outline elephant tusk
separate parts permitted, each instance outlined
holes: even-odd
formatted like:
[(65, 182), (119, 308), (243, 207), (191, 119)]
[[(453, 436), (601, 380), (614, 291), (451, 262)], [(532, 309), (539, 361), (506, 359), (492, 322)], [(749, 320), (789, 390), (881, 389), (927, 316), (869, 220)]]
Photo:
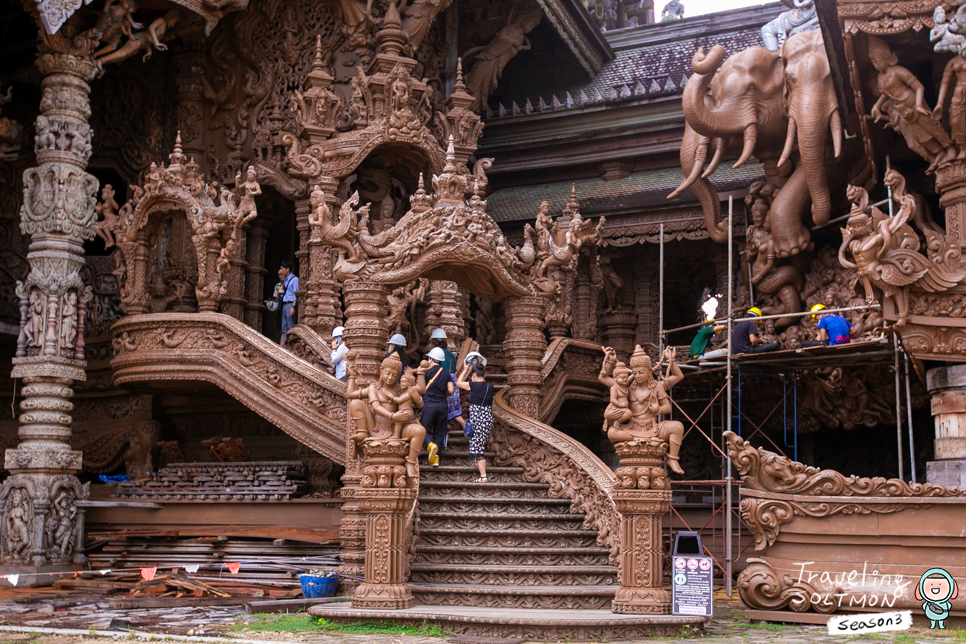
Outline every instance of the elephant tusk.
[(740, 167), (747, 162), (753, 153), (757, 138), (757, 123), (751, 123), (745, 128), (744, 133), (743, 149), (739, 158), (732, 166), (734, 169)]
[(701, 176), (706, 179), (715, 172), (718, 167), (723, 156), (725, 144), (723, 138), (716, 138), (716, 149), (712, 159), (707, 169)]
[(836, 108), (830, 116), (830, 126), (833, 143), (833, 150), (834, 158), (838, 159), (841, 154), (842, 140), (843, 132), (840, 114)]
[(797, 129), (797, 124), (793, 116), (789, 116), (789, 123), (784, 147), (778, 163), (779, 168), (780, 167), (786, 164), (793, 150), (796, 141)]
[(694, 184), (698, 179), (707, 157), (707, 153), (711, 138), (702, 135), (700, 137), (698, 147), (695, 154), (694, 164), (688, 177), (671, 193), (667, 197), (667, 199), (672, 199)]

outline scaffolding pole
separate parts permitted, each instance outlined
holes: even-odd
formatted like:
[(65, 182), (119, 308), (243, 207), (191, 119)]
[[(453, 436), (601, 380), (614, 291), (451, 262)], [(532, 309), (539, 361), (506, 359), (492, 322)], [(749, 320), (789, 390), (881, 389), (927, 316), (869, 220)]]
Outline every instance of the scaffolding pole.
[[(726, 382), (727, 388), (727, 407), (726, 430), (731, 432), (732, 420), (732, 343), (731, 339), (733, 322), (733, 278), (734, 274), (733, 257), (733, 196), (729, 195), (728, 208), (728, 302), (727, 328), (728, 338)], [(732, 480), (732, 467), (730, 453), (726, 451), (725, 467), (726, 503), (725, 528), (725, 583), (727, 596), (731, 597), (733, 593), (732, 584), (733, 569), (732, 546), (732, 521), (733, 503)]]
[(905, 380), (906, 398), (907, 420), (908, 438), (910, 459), (911, 477), (911, 482), (916, 484), (917, 478), (913, 431), (913, 426), (911, 404), (911, 392), (909, 370), (909, 358), (903, 349), (905, 368)]
[(900, 480), (904, 480), (903, 450), (901, 408), (901, 390), (900, 379), (899, 356), (899, 346), (898, 335), (893, 333), (894, 351), (895, 390), (896, 394), (895, 401), (896, 408), (897, 446), (898, 470), (898, 475)]
[(659, 335), (659, 346), (658, 361), (663, 360), (664, 344), (664, 329), (663, 325), (664, 321), (664, 224), (660, 222), (659, 229)]

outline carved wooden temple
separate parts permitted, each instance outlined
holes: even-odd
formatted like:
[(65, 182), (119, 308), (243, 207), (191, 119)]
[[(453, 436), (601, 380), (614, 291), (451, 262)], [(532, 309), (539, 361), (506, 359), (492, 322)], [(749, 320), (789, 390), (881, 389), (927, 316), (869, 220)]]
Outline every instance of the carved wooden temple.
[[(832, 578), (876, 560), (892, 581), (938, 566), (966, 580), (960, 522), (966, 503), (966, 358), (966, 11), (951, 2), (795, 1), (679, 20), (683, 5), (615, 0), (152, 0), (22, 0), (4, 18), (0, 75), (0, 347), (6, 347), (11, 415), (0, 421), (0, 570), (31, 586), (89, 565), (103, 535), (229, 536), (341, 544), (341, 581), (352, 603), (313, 606), (312, 614), (346, 620), (437, 621), (453, 633), (587, 641), (676, 635), (707, 620), (670, 614), (668, 551), (673, 531), (702, 526), (718, 580), (766, 619), (917, 604), (901, 587), (880, 604), (885, 584), (844, 588), (795, 568), (804, 557)], [(437, 328), (460, 366), (472, 350), (486, 357), (486, 380), (495, 387), (488, 481), (480, 481), (457, 423), (430, 467), (418, 411), (432, 376), (424, 359)], [(756, 336), (777, 350), (739, 355), (735, 341), (715, 342), (718, 358), (689, 356), (688, 345), (709, 316), (730, 330), (753, 308), (762, 320)], [(851, 343), (819, 342), (828, 311), (849, 320)], [(406, 346), (387, 356), (387, 341), (399, 334)], [(965, 596), (953, 600), (953, 615), (966, 611)], [(349, 353), (332, 353), (339, 332)], [(300, 279), (291, 290), (282, 265)]]

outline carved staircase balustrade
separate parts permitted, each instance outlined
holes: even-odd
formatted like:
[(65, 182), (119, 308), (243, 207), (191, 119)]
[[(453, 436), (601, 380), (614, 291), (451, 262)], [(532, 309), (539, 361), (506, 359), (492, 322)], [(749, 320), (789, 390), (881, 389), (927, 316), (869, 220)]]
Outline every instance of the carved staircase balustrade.
[(544, 384), (542, 397), (539, 406), (539, 420), (549, 425), (555, 419), (565, 401), (570, 400), (580, 400), (603, 403), (609, 393), (597, 378), (604, 355), (599, 344), (590, 341), (567, 338), (558, 338), (551, 341), (542, 361), (541, 374)]
[(331, 360), (331, 346), (318, 334), (305, 324), (298, 324), (287, 332), (286, 341), (286, 349), (297, 356), (321, 369), (325, 370), (333, 368)]
[[(214, 313), (185, 314), (165, 313), (126, 317), (113, 326), (115, 356), (111, 364), (117, 386), (183, 381), (206, 382), (216, 385), (241, 403), (305, 445), (339, 464), (345, 464), (346, 420), (345, 385), (315, 365), (295, 356), (244, 324), (226, 315)], [(307, 335), (312, 331), (304, 329), (302, 334)]]

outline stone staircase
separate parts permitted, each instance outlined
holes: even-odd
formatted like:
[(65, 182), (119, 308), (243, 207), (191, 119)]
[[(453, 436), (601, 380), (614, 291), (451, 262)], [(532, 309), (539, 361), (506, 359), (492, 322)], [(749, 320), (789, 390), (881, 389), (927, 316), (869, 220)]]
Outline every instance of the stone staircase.
[(489, 483), (473, 483), (478, 476), (476, 466), (468, 460), (468, 439), (460, 432), (450, 432), (448, 448), (440, 453), (440, 467), (420, 466), (419, 521), (409, 583), (419, 605), (475, 606), (522, 609), (609, 609), (617, 586), (617, 567), (608, 563), (609, 548), (596, 546), (597, 530), (582, 528), (584, 515), (570, 512), (570, 500), (549, 498), (549, 483), (530, 483), (523, 480), (524, 468), (493, 466), (495, 454), (487, 452)]

